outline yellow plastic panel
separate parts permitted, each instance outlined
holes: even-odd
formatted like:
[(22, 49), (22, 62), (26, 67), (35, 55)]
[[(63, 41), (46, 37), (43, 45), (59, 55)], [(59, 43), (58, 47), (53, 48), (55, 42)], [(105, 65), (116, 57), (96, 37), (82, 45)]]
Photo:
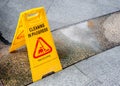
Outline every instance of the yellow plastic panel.
[(10, 46), (9, 52), (11, 52), (19, 48), (24, 45), (25, 45), (25, 33), (24, 35), (25, 28), (23, 27), (22, 18), (22, 13), (19, 18), (18, 24), (16, 30), (12, 43), (11, 48)]
[(43, 7), (39, 8), (36, 8), (26, 11), (22, 13), (22, 21), (25, 29), (24, 31), (26, 44), (27, 46), (28, 53), (30, 64), (31, 70), (33, 81), (36, 81), (42, 78), (42, 76), (43, 76), (48, 73), (52, 72), (56, 72), (61, 70), (62, 69), (59, 59), (54, 43), (48, 22), (45, 11)]

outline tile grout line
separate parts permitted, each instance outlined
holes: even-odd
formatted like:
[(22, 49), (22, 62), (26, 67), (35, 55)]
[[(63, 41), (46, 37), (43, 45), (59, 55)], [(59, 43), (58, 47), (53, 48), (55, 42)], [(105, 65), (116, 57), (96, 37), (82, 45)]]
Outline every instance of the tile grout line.
[(73, 65), (76, 67), (74, 68), (77, 68), (79, 72), (83, 74), (84, 75), (89, 78), (87, 75), (88, 74), (86, 74), (75, 65), (77, 64)]
[(55, 0), (53, 0), (46, 12), (47, 14), (49, 10), (53, 4)]
[[(79, 72), (86, 76), (87, 78), (91, 79), (91, 81), (97, 80), (100, 84), (103, 84), (103, 82), (102, 82), (96, 78), (91, 78), (86, 75), (88, 74), (86, 74), (75, 65), (74, 64), (75, 68), (77, 68)], [(85, 86), (89, 84), (90, 82), (85, 85)]]

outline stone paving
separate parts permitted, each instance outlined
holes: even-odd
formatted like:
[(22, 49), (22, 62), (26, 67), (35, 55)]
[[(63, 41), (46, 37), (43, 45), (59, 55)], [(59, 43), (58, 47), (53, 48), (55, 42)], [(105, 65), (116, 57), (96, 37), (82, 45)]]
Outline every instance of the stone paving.
[(79, 62), (76, 64), (67, 68), (60, 72), (43, 79), (43, 80), (36, 82), (28, 86), (120, 86), (120, 46), (113, 48), (100, 54), (94, 56), (83, 61)]

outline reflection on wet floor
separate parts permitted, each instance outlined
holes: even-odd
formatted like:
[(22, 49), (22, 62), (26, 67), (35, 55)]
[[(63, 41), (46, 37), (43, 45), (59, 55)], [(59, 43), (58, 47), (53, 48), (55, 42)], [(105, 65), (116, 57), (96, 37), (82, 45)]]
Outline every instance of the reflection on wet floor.
[(63, 67), (67, 67), (67, 66), (72, 64), (81, 60), (89, 57), (99, 53), (103, 51), (118, 45), (120, 44), (120, 34), (119, 36), (120, 30), (120, 23), (119, 25), (120, 19), (120, 12), (116, 13), (105, 16), (99, 18), (93, 19), (77, 24), (76, 25), (61, 29), (54, 32), (53, 33), (54, 38), (57, 49), (62, 63)]

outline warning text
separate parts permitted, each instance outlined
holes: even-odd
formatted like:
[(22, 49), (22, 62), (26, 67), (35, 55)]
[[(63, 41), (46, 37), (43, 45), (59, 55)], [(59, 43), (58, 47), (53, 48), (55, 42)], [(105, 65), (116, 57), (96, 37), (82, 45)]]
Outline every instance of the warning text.
[(40, 25), (35, 26), (31, 28), (29, 28), (29, 31), (32, 32), (28, 34), (28, 38), (29, 38), (36, 35), (43, 33), (49, 30), (48, 29), (47, 26), (46, 28), (44, 24), (40, 24)]

